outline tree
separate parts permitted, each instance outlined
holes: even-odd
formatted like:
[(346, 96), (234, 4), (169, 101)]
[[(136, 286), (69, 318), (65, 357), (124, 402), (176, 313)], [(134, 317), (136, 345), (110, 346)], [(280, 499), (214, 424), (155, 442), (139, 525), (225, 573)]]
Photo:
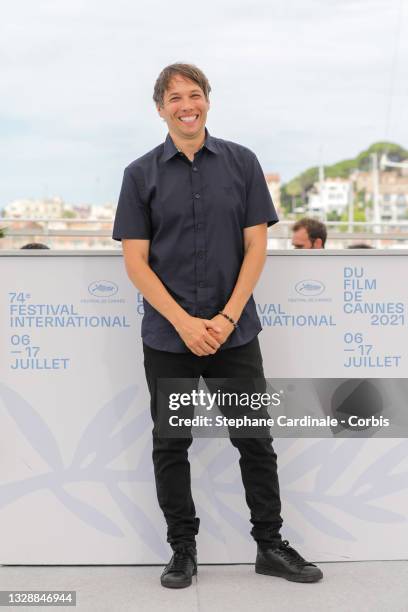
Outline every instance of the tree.
[[(408, 151), (399, 145), (388, 142), (378, 142), (373, 144), (367, 149), (359, 154), (353, 159), (349, 159), (341, 161), (329, 166), (324, 166), (324, 173), (326, 178), (348, 178), (351, 172), (355, 170), (362, 170), (366, 171), (372, 168), (371, 154), (375, 152), (380, 155), (384, 153), (394, 161), (401, 161), (408, 158)], [(284, 185), (282, 187), (282, 200), (284, 207), (290, 210), (289, 201), (289, 197), (295, 198), (300, 200), (301, 204), (305, 204), (308, 191), (318, 179), (318, 167), (311, 167)]]
[(69, 210), (64, 210), (62, 214), (62, 218), (75, 218), (76, 216), (76, 215), (73, 211)]

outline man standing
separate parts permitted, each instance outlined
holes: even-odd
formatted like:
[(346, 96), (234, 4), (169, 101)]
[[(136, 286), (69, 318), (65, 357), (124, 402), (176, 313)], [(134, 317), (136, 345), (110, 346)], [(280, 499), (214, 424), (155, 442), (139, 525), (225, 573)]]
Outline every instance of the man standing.
[[(190, 64), (172, 64), (161, 72), (155, 84), (153, 98), (159, 114), (167, 124), (169, 132), (165, 142), (130, 164), (125, 170), (113, 231), (113, 238), (121, 241), (128, 277), (143, 295), (145, 311), (142, 326), (145, 373), (151, 397), (151, 411), (153, 422), (153, 459), (158, 500), (167, 523), (167, 539), (174, 552), (160, 579), (164, 587), (177, 588), (189, 586), (197, 569), (195, 537), (200, 527), (191, 492), (188, 450), (193, 438), (166, 438), (159, 435), (156, 426), (159, 420), (157, 382), (161, 378), (264, 378), (262, 360), (257, 336), (261, 328), (252, 294), (265, 262), (267, 243), (267, 227), (278, 221), (261, 167), (255, 155), (243, 146), (210, 136), (205, 127), (209, 105), (210, 84), (202, 71)], [(323, 576), (320, 569), (304, 560), (280, 535), (282, 520), (276, 457), (269, 436), (261, 438), (230, 438), (240, 454), (240, 467), (253, 527), (251, 533), (258, 545), (256, 572), (300, 582), (315, 582)]]

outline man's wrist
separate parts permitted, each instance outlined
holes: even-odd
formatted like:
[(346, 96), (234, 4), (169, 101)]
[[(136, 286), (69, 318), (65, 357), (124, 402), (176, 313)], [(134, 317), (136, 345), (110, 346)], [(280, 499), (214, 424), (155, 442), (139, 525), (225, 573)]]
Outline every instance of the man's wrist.
[(169, 322), (171, 323), (176, 330), (176, 331), (187, 321), (190, 316), (187, 312), (180, 307), (180, 309), (173, 313), (168, 317)]
[(231, 304), (227, 303), (220, 311), (225, 313), (231, 317), (236, 323), (238, 323), (242, 313), (243, 308), (240, 308)]
[(230, 316), (227, 312), (223, 311), (219, 311), (218, 314), (225, 318), (233, 327), (235, 329), (239, 328), (238, 327), (238, 322)]

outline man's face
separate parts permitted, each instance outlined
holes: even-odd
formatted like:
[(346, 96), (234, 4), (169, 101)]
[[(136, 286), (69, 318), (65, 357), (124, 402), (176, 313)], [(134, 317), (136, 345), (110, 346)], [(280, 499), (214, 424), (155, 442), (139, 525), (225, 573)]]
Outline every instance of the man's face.
[(294, 248), (299, 249), (322, 249), (323, 247), (321, 238), (318, 238), (313, 241), (310, 238), (306, 229), (307, 228), (301, 228), (294, 232), (293, 231), (292, 240), (292, 244)]
[(193, 81), (180, 75), (175, 75), (171, 81), (164, 95), (163, 106), (157, 106), (158, 114), (166, 121), (170, 133), (181, 140), (186, 139), (190, 140), (199, 136), (203, 133), (210, 104), (200, 87)]

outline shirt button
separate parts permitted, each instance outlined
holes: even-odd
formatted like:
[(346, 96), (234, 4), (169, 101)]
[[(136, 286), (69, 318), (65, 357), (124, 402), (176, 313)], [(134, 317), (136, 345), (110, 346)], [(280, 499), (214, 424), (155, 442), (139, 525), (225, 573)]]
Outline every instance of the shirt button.
[(200, 197), (200, 194), (198, 193), (196, 193), (194, 197), (197, 199), (201, 198)]
[(205, 287), (205, 282), (201, 281), (199, 283), (199, 287), (201, 288)]
[(192, 169), (195, 173), (196, 172), (198, 171), (198, 168), (195, 166), (193, 166)]
[(202, 251), (198, 251), (197, 253), (197, 257), (200, 259), (202, 259), (204, 256), (204, 252)]

